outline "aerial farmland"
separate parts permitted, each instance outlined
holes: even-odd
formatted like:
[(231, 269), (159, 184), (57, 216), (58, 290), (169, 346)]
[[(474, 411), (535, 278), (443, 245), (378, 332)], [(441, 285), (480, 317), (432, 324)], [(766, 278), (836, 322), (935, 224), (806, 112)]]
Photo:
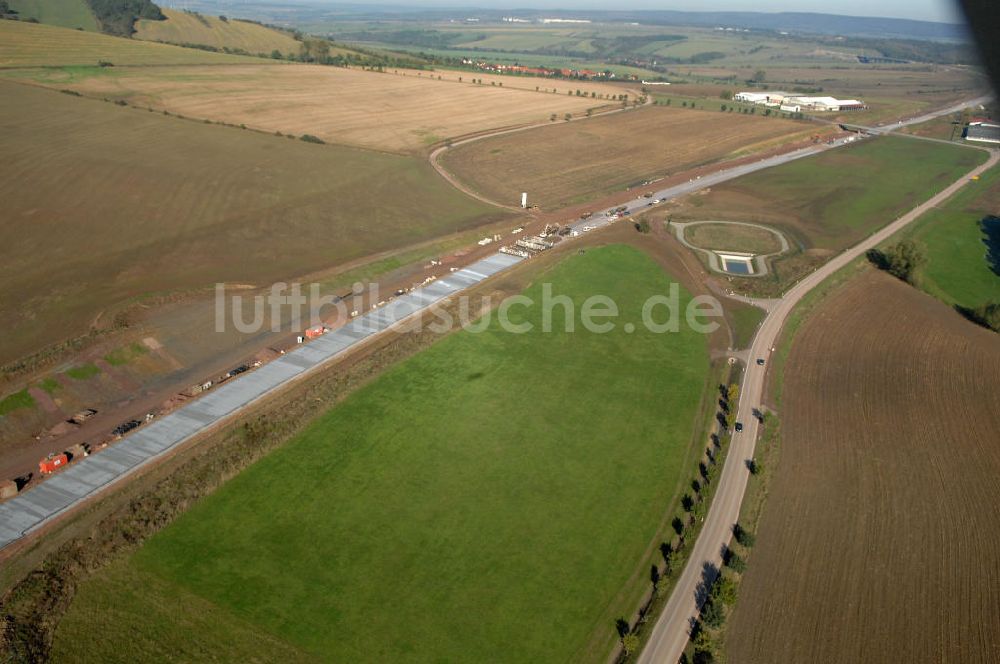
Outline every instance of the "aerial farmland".
[(487, 129), (548, 121), (553, 114), (560, 118), (611, 104), (610, 97), (622, 93), (618, 88), (596, 84), (587, 87), (602, 98), (577, 96), (494, 85), (495, 81), (474, 84), (472, 77), (439, 79), (437, 74), (401, 70), (381, 73), (317, 66), (255, 64), (247, 67), (211, 67), (138, 69), (120, 73), (95, 72), (90, 76), (74, 70), (69, 77), (49, 70), (23, 73), (53, 87), (68, 88), (89, 96), (105, 97), (201, 120), (240, 125), (272, 133), (311, 134), (325, 141), (386, 151), (411, 152), (451, 138)]
[[(843, 286), (812, 314), (795, 339), (785, 370), (781, 460), (775, 475), (728, 642), (729, 656), (742, 662), (858, 660), (896, 658), (922, 660), (930, 652), (955, 661), (996, 661), (997, 607), (991, 596), (993, 566), (981, 570), (978, 583), (968, 584), (969, 571), (993, 557), (996, 512), (978, 507), (996, 503), (997, 431), (1000, 408), (994, 388), (1000, 369), (1000, 340), (995, 333), (972, 326), (943, 304), (887, 276), (869, 271)], [(903, 330), (921, 330), (902, 343), (886, 341)], [(859, 559), (893, 561), (891, 565), (854, 564)], [(853, 610), (845, 611), (844, 598), (855, 597)]]
[(174, 661), (699, 663), (734, 662), (997, 662), (994, 545), (1000, 318), (999, 134), (989, 63), (960, 19), (909, 6), (894, 17), (847, 16), (820, 0), (791, 15), (767, 0), (754, 12), (609, 10), (196, 2), (163, 7), (150, 0), (0, 0), (0, 244), (0, 602), (0, 662)]

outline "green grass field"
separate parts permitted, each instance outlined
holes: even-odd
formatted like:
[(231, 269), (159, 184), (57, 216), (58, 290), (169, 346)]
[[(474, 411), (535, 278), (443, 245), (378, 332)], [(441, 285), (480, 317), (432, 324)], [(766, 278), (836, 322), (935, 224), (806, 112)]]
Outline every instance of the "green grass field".
[(124, 346), (113, 350), (105, 355), (104, 359), (112, 366), (124, 366), (148, 353), (148, 349), (140, 343), (134, 342), (126, 346)]
[(765, 316), (765, 312), (758, 307), (731, 301), (726, 303), (726, 308), (729, 314), (730, 325), (733, 333), (733, 347), (739, 349), (749, 347), (759, 327)]
[(88, 380), (98, 375), (100, 371), (97, 366), (91, 363), (90, 363), (67, 369), (66, 371), (66, 375), (75, 380)]
[(45, 67), (75, 65), (97, 65), (100, 60), (119, 65), (135, 65), (260, 63), (262, 59), (204, 51), (68, 29), (61, 27), (17, 21), (0, 21), (0, 68), (25, 67)]
[[(1000, 168), (994, 167), (978, 181), (970, 182), (963, 190), (944, 205), (921, 218), (910, 230), (908, 236), (924, 245), (928, 261), (921, 275), (920, 287), (948, 304), (975, 307), (990, 301), (1000, 301), (1000, 274), (989, 264), (987, 238), (980, 225), (981, 220), (1000, 211), (997, 206), (1000, 201)], [(1000, 247), (993, 247), (994, 252), (1000, 251)]]
[(35, 407), (35, 399), (24, 389), (9, 395), (0, 400), (0, 417), (3, 417), (16, 410)]
[(774, 223), (812, 248), (839, 250), (855, 243), (928, 198), (986, 159), (986, 153), (961, 147), (897, 137), (881, 137), (755, 173), (715, 187), (706, 195), (700, 197), (683, 215), (706, 219), (720, 218)]
[[(136, 554), (84, 584), (56, 636), (54, 661), (73, 661), (82, 657), (154, 661), (167, 654), (193, 660), (228, 660), (256, 652), (258, 661), (307, 653), (325, 661), (605, 661), (615, 641), (613, 619), (631, 612), (648, 581), (649, 546), (659, 541), (664, 514), (676, 504), (694, 463), (694, 435), (709, 374), (706, 338), (689, 330), (658, 336), (642, 328), (628, 335), (621, 323), (637, 321), (647, 295), (666, 292), (670, 280), (650, 258), (630, 247), (613, 245), (570, 256), (537, 278), (525, 294), (538, 302), (544, 281), (577, 304), (596, 292), (612, 297), (622, 313), (613, 333), (541, 332), (541, 308), (514, 307), (510, 319), (535, 325), (526, 335), (503, 332), (494, 318), (486, 332), (458, 332), (392, 369), (311, 424), (299, 437), (242, 473), (150, 540)], [(562, 331), (563, 309), (555, 308), (554, 328)]]
[(8, 0), (9, 7), (16, 11), (21, 19), (33, 18), (44, 24), (73, 29), (80, 29), (91, 32), (99, 32), (99, 27), (95, 17), (88, 6), (85, 0)]
[(298, 55), (303, 46), (289, 34), (254, 23), (232, 19), (224, 21), (215, 16), (195, 15), (175, 10), (163, 9), (166, 20), (139, 20), (136, 24), (135, 39), (182, 44), (199, 44), (220, 48), (241, 49), (249, 53), (270, 55), (274, 49), (286, 55)]
[(987, 159), (985, 152), (964, 147), (901, 137), (888, 136), (865, 141), (755, 173), (714, 187), (706, 194), (687, 197), (671, 213), (676, 220), (709, 220), (718, 219), (755, 222), (772, 226), (784, 233), (792, 247), (791, 251), (773, 260), (771, 273), (764, 277), (740, 280), (739, 287), (752, 294), (768, 297), (777, 295), (802, 276), (824, 262), (833, 254), (853, 245), (930, 197)]
[(0, 229), (6, 253), (0, 268), (0, 312), (6, 324), (0, 363), (85, 331), (98, 313), (138, 297), (208, 287), (217, 282), (265, 284), (331, 268), (347, 261), (474, 227), (506, 215), (456, 191), (420, 159), (330, 145), (313, 145), (297, 140), (175, 118), (29, 86), (0, 82), (5, 108), (0, 136), (0, 194), (9, 223)]
[(55, 377), (47, 376), (38, 383), (38, 387), (50, 395), (54, 394), (63, 387)]
[(706, 223), (687, 227), (684, 232), (687, 241), (696, 246), (712, 250), (725, 250), (745, 252), (756, 254), (769, 254), (781, 251), (781, 241), (774, 233), (762, 228), (735, 224), (716, 224)]

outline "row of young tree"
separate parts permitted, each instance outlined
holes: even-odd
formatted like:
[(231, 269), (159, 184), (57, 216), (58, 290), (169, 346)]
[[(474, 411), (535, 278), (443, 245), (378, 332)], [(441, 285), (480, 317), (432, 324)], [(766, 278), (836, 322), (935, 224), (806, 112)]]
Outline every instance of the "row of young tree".
[[(652, 588), (649, 600), (639, 611), (639, 618), (634, 629), (625, 617), (617, 618), (615, 626), (621, 642), (623, 653), (627, 657), (637, 653), (640, 643), (637, 630), (643, 624), (657, 601), (664, 599), (667, 585), (664, 581), (673, 577), (682, 566), (684, 549), (693, 529), (705, 519), (708, 505), (708, 489), (716, 481), (720, 468), (720, 455), (729, 438), (735, 423), (735, 414), (740, 392), (738, 384), (732, 383), (728, 385), (719, 384), (718, 410), (716, 417), (719, 428), (718, 433), (712, 435), (703, 457), (699, 463), (696, 477), (690, 481), (690, 490), (681, 497), (680, 513), (671, 520), (673, 536), (670, 540), (661, 542), (659, 549), (662, 562), (650, 566), (649, 578)], [(734, 555), (726, 558), (742, 572), (742, 559)], [(737, 538), (747, 540), (751, 535), (740, 528)]]
[[(736, 546), (727, 547), (723, 557), (723, 566), (721, 570), (707, 563), (703, 569), (702, 580), (697, 592), (701, 607), (700, 615), (691, 632), (691, 658), (685, 653), (679, 661), (683, 664), (712, 664), (720, 659), (720, 638), (726, 622), (737, 600), (739, 583), (742, 575), (746, 568), (746, 558), (755, 541), (752, 533), (738, 523), (733, 526), (733, 538)], [(737, 552), (738, 547), (743, 554)]]

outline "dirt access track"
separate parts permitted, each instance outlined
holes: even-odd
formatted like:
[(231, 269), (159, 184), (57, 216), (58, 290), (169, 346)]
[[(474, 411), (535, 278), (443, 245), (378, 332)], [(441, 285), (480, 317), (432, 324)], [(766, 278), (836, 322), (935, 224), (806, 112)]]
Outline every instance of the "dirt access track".
[(1000, 429), (1000, 335), (972, 325), (947, 306), (886, 275), (869, 270), (832, 295), (805, 324), (796, 337), (785, 370), (781, 460), (774, 476), (751, 560), (730, 625), (727, 654), (732, 662), (1000, 662), (1000, 552), (1000, 447), (997, 434)]

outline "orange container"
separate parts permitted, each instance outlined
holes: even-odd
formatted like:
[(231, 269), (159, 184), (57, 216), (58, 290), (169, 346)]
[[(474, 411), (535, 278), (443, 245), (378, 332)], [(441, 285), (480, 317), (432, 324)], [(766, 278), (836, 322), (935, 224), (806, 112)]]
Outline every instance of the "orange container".
[(49, 474), (68, 463), (68, 456), (65, 454), (60, 454), (44, 459), (39, 462), (39, 469), (42, 474)]

